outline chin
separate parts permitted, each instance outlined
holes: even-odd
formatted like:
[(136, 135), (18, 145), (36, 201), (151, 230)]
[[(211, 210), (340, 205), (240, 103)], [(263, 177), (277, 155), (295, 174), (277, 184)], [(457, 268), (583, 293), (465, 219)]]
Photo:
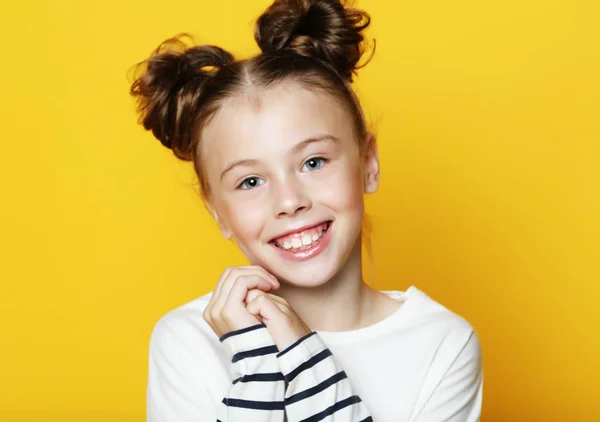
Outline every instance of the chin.
[(274, 271), (273, 274), (283, 283), (290, 286), (305, 288), (314, 288), (322, 286), (326, 284), (338, 273), (339, 268), (326, 268), (322, 265), (318, 266), (308, 265), (305, 263), (301, 268), (293, 269), (279, 269), (279, 271)]
[[(325, 253), (315, 257), (301, 261), (288, 261), (275, 254), (270, 253), (261, 258), (251, 259), (251, 262), (262, 267), (283, 283), (292, 286), (311, 288), (324, 285), (338, 273), (343, 265), (343, 261), (338, 254), (332, 253)], [(334, 252), (332, 250), (327, 252)]]
[(250, 261), (262, 267), (277, 278), (283, 283), (292, 286), (306, 288), (315, 288), (326, 284), (340, 272), (350, 257), (360, 234), (360, 230), (356, 230), (356, 236), (341, 236), (341, 233), (353, 233), (352, 228), (343, 223), (339, 225), (339, 219), (336, 223), (330, 222), (322, 237), (314, 244), (296, 252), (283, 250), (272, 242), (260, 245), (251, 256), (246, 254)]
[(353, 245), (345, 245), (332, 239), (333, 240), (322, 253), (309, 259), (298, 261), (292, 261), (282, 258), (279, 254), (270, 256), (266, 259), (264, 268), (275, 276), (283, 283), (292, 286), (306, 288), (314, 288), (322, 286), (326, 284), (338, 274), (342, 271), (353, 250)]

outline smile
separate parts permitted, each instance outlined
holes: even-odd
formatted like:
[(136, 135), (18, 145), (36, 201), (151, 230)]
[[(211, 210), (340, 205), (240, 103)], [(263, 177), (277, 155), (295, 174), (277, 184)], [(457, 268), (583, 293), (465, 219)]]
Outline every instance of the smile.
[(330, 235), (331, 231), (332, 221), (328, 221), (297, 232), (284, 235), (274, 239), (269, 243), (278, 250), (278, 251), (284, 258), (295, 261), (308, 259), (313, 257), (320, 253), (328, 244), (331, 237)]

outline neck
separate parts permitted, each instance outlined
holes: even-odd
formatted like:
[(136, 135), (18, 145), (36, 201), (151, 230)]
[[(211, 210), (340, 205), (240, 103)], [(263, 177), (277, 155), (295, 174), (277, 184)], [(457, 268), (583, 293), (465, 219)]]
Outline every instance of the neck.
[(312, 288), (300, 287), (285, 283), (275, 293), (285, 299), (299, 316), (312, 330), (325, 331), (344, 331), (356, 329), (364, 326), (370, 310), (370, 305), (374, 302), (377, 292), (365, 284), (362, 278), (361, 241), (359, 237), (354, 249), (341, 270), (331, 279), (321, 286)]

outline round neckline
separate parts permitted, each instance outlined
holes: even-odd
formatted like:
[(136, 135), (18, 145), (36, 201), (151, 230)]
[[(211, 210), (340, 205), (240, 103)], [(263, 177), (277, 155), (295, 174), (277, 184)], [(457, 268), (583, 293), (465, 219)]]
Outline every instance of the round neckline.
[(386, 294), (393, 299), (402, 302), (402, 305), (392, 313), (383, 319), (371, 325), (353, 330), (341, 331), (325, 331), (315, 330), (328, 345), (339, 344), (357, 343), (367, 340), (385, 333), (399, 326), (399, 320), (406, 318), (406, 316), (414, 311), (416, 303), (416, 298), (420, 292), (415, 286), (410, 286), (405, 292), (394, 290), (383, 290), (380, 292)]

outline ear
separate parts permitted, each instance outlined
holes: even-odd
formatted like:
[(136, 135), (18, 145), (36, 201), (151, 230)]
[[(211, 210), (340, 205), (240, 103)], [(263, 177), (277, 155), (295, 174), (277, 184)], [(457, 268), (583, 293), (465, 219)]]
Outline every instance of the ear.
[(218, 214), (213, 206), (207, 203), (206, 206), (210, 213), (213, 217), (217, 223), (219, 227), (219, 229), (223, 237), (228, 240), (232, 238), (232, 234), (230, 229), (229, 228), (224, 222), (223, 220)]
[(369, 132), (366, 134), (365, 143), (364, 168), (364, 192), (370, 194), (377, 191), (379, 184), (379, 177), (380, 173), (379, 168), (378, 149), (375, 135)]

